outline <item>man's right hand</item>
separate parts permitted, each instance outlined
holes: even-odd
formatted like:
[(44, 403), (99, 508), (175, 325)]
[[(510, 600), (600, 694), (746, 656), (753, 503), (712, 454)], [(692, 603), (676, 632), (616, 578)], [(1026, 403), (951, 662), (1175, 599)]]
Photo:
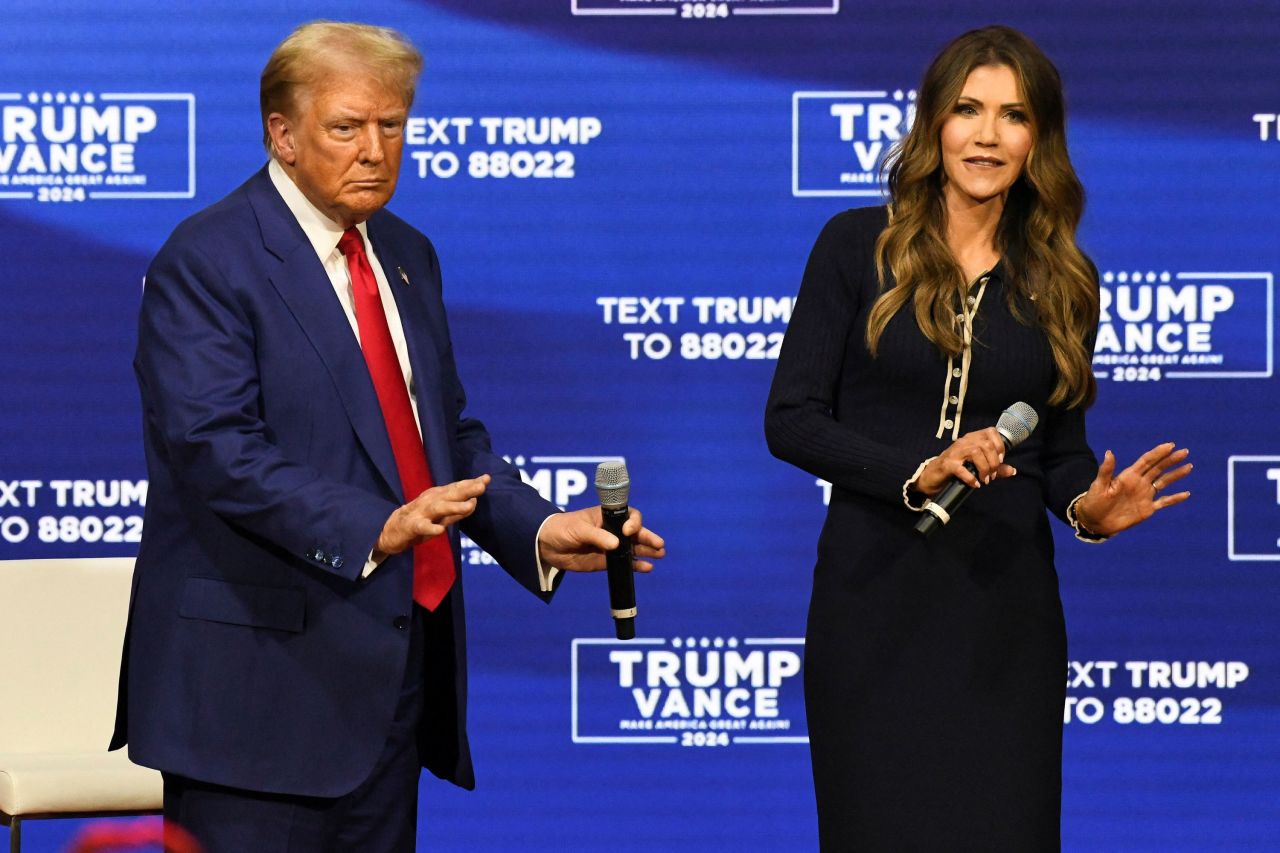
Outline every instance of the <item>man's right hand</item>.
[(422, 542), (444, 533), (448, 526), (474, 513), (477, 500), (484, 492), (491, 478), (486, 474), (479, 477), (433, 487), (423, 492), (412, 501), (393, 512), (385, 524), (375, 546), (375, 553), (389, 555), (401, 553)]

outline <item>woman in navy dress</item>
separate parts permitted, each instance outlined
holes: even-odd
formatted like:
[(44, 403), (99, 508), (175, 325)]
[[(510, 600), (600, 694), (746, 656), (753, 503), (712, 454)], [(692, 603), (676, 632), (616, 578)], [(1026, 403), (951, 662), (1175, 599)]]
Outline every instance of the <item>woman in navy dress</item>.
[[(1121, 471), (1109, 450), (1099, 465), (1085, 438), (1085, 412), (1097, 392), (1090, 362), (1100, 303), (1096, 271), (1074, 242), (1084, 195), (1067, 154), (1062, 89), (1056, 68), (1027, 37), (1007, 27), (987, 27), (956, 38), (931, 63), (919, 92), (916, 121), (897, 147), (889, 173), (889, 206), (846, 211), (828, 222), (811, 253), (766, 408), (766, 434), (773, 454), (833, 483), (828, 514), (820, 539), (807, 632), (805, 685), (821, 844), (824, 851), (1058, 850), (1066, 639), (1047, 510), (1071, 525), (1081, 540), (1103, 540), (1190, 496), (1164, 490), (1189, 472), (1186, 450), (1161, 443)], [(950, 524), (926, 539), (912, 529), (923, 507), (953, 477), (975, 489)], [(1014, 401), (1027, 402), (1039, 415), (1039, 427), (1008, 453), (993, 425)]]

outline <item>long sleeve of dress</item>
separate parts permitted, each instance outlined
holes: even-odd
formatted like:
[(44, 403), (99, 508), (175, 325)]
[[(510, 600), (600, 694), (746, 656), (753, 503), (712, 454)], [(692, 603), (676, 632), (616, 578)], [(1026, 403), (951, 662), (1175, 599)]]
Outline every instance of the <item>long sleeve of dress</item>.
[(1046, 506), (1057, 517), (1070, 524), (1066, 510), (1073, 500), (1088, 488), (1097, 473), (1098, 462), (1086, 439), (1084, 410), (1077, 407), (1070, 409), (1051, 409), (1044, 425), (1044, 447), (1040, 457), (1043, 470), (1043, 493)]
[(839, 213), (822, 230), (810, 255), (780, 355), (766, 408), (765, 435), (774, 456), (850, 491), (897, 503), (901, 502), (903, 486), (925, 459), (902, 449), (870, 439), (848, 424), (836, 421), (835, 400), (850, 335), (862, 334), (855, 321), (862, 304), (862, 280), (873, 252), (878, 228), (859, 227), (872, 210)]
[[(1088, 443), (1086, 432), (1086, 409), (1077, 405), (1073, 408), (1049, 407), (1043, 428), (1044, 446), (1041, 455), (1044, 500), (1048, 510), (1075, 529), (1078, 537), (1090, 541), (1100, 541), (1103, 537), (1086, 536), (1069, 510), (1075, 499), (1088, 489), (1097, 473), (1099, 461)], [(1090, 334), (1084, 343), (1091, 361), (1097, 336)], [(1090, 262), (1095, 280), (1097, 276), (1097, 268)]]

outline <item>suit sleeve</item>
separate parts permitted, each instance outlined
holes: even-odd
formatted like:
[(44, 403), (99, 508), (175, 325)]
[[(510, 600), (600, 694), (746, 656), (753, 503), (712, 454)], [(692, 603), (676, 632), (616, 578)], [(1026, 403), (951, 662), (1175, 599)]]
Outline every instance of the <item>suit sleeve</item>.
[(162, 250), (148, 271), (142, 303), (135, 367), (150, 435), (159, 437), (155, 448), (184, 486), (224, 520), (327, 572), (355, 581), (395, 504), (379, 496), (327, 478), (313, 468), (290, 460), (274, 442), (261, 413), (254, 327), (221, 270), (196, 244), (174, 240)]
[(811, 253), (781, 351), (766, 407), (765, 435), (773, 455), (842, 488), (893, 503), (902, 503), (904, 483), (912, 477), (923, 460), (894, 447), (865, 437), (854, 426), (836, 420), (834, 409), (845, 355), (862, 303), (861, 277), (866, 274), (877, 233), (867, 227), (855, 227), (853, 211), (834, 217), (821, 232)]
[[(448, 422), (454, 424), (454, 467), (459, 479), (489, 474), (491, 481), (473, 514), (459, 524), (462, 531), (497, 560), (504, 570), (529, 591), (549, 602), (554, 591), (542, 592), (537, 557), (537, 533), (547, 517), (560, 511), (557, 506), (543, 499), (536, 490), (524, 482), (516, 468), (493, 451), (490, 436), (482, 422), (467, 415), (465, 390), (459, 377), (444, 309), (442, 305), (434, 315), (441, 318), (435, 333), (441, 343), (441, 377), (446, 386), (444, 393)], [(428, 242), (429, 261), (438, 286), (440, 278), (438, 258)], [(558, 573), (554, 585), (563, 579), (563, 573)]]

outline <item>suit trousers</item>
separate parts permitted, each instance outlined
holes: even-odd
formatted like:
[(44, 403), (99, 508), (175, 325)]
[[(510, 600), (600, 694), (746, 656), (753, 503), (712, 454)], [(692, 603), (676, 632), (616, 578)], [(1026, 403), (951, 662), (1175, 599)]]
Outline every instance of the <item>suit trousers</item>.
[(335, 853), (358, 850), (374, 853), (413, 853), (416, 844), (418, 785), (421, 769), (416, 736), (423, 709), (423, 675), (425, 659), (425, 612), (414, 605), (409, 652), (401, 692), (385, 746), (369, 777), (352, 791), (335, 799), (258, 792), (215, 785), (168, 773), (164, 773), (164, 818), (185, 827), (201, 844), (207, 853)]

